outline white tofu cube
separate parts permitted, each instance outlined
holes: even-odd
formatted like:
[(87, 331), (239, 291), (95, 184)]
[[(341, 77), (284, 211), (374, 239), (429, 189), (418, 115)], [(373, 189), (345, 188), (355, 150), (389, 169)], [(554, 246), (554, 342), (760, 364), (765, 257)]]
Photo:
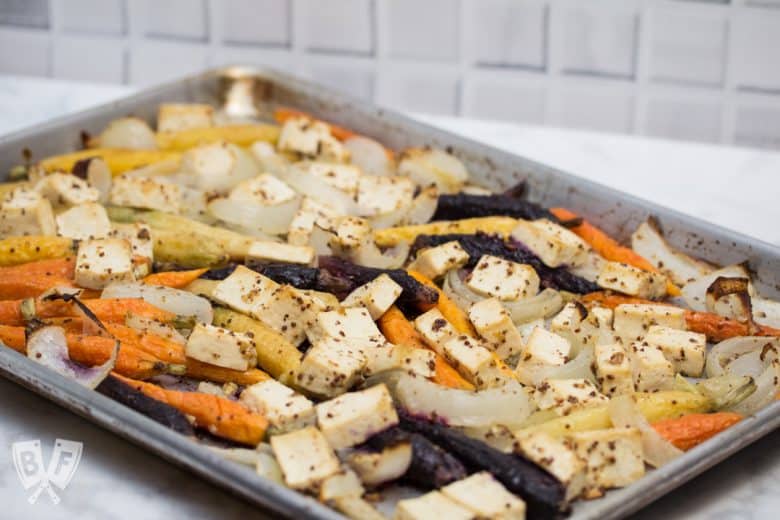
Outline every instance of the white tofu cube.
[(383, 383), (364, 390), (343, 394), (331, 400), (320, 403), (316, 407), (318, 426), (330, 444), (335, 450), (349, 447), (362, 443), (374, 434), (398, 424), (399, 420), (390, 393)]
[(370, 224), (367, 220), (357, 217), (343, 217), (338, 219), (332, 229), (336, 236), (331, 241), (330, 245), (335, 248), (348, 249), (356, 248), (363, 244), (366, 239), (369, 239), (372, 231)]
[(95, 203), (86, 203), (72, 207), (56, 216), (58, 235), (79, 240), (102, 238), (108, 237), (111, 232), (111, 223), (105, 209), (101, 204)]
[(520, 382), (527, 385), (534, 385), (533, 372), (540, 367), (560, 366), (567, 362), (571, 353), (571, 346), (568, 340), (537, 325), (530, 335), (520, 356), (515, 373)]
[(113, 282), (134, 280), (131, 246), (128, 241), (121, 239), (95, 239), (81, 242), (78, 250), (75, 271), (75, 281), (77, 285), (92, 289), (102, 289)]
[(314, 121), (304, 117), (288, 119), (282, 126), (277, 144), (278, 150), (282, 152), (291, 152), (307, 158), (320, 158), (324, 160), (331, 160), (337, 162), (346, 162), (349, 158), (349, 153), (342, 143), (332, 136), (330, 126), (322, 122)]
[(57, 172), (47, 174), (47, 175), (36, 183), (35, 189), (51, 202), (54, 206), (69, 205), (76, 205), (91, 202), (98, 202), (100, 195), (99, 191), (91, 186), (84, 180), (74, 175)]
[(272, 174), (264, 173), (256, 177), (239, 182), (231, 191), (229, 197), (231, 200), (252, 202), (265, 206), (275, 206), (294, 199), (297, 195), (292, 188)]
[(279, 332), (289, 341), (296, 346), (300, 345), (306, 338), (306, 330), (313, 326), (318, 313), (324, 311), (326, 307), (323, 303), (300, 290), (288, 285), (281, 285), (274, 291), (269, 301), (262, 305), (262, 309), (257, 312), (257, 318), (270, 327)]
[(391, 212), (411, 205), (413, 199), (415, 188), (413, 181), (406, 177), (393, 177), (362, 175), (358, 179), (357, 198), (358, 209), (363, 216), (374, 216)]
[(511, 493), (488, 472), (483, 471), (447, 485), (440, 490), (446, 497), (464, 506), (474, 512), (478, 518), (485, 518), (507, 520), (524, 520), (526, 509), (525, 502)]
[(26, 186), (15, 188), (15, 189), (3, 197), (2, 204), (3, 208), (31, 209), (36, 207), (41, 201), (45, 199), (39, 192)]
[(287, 239), (289, 244), (296, 245), (308, 245), (315, 223), (319, 221), (323, 223), (327, 221), (338, 219), (341, 215), (334, 209), (329, 206), (309, 197), (304, 197), (300, 207), (291, 221)]
[(566, 304), (562, 310), (551, 320), (549, 330), (567, 339), (572, 346), (573, 351), (578, 352), (584, 348), (595, 344), (599, 336), (599, 331), (588, 318), (588, 312), (586, 308), (578, 302), (571, 302)]
[(428, 378), (433, 377), (435, 370), (435, 363), (436, 355), (433, 351), (401, 344), (395, 345), (389, 343), (382, 347), (364, 350), (367, 362), (363, 373), (367, 376), (390, 370), (400, 369), (421, 377)]
[(634, 386), (631, 361), (627, 351), (620, 343), (611, 343), (609, 344), (599, 344), (594, 347), (595, 365), (595, 369), (597, 380), (600, 384), (602, 393), (608, 396), (613, 396), (623, 394), (629, 394), (634, 392)]
[(134, 271), (136, 278), (142, 278), (151, 272), (154, 255), (154, 246), (151, 229), (146, 223), (113, 223), (114, 229), (110, 232), (109, 236), (126, 240), (130, 243), (134, 262)]
[(374, 320), (379, 319), (393, 304), (401, 294), (402, 288), (386, 274), (382, 274), (369, 282), (353, 290), (341, 303), (344, 307), (362, 306), (366, 308)]
[(464, 164), (455, 156), (442, 149), (426, 147), (407, 149), (402, 152), (398, 168), (398, 174), (411, 178), (418, 185), (424, 188), (433, 184), (440, 193), (456, 193), (468, 181), (469, 173)]
[(541, 219), (534, 221), (518, 220), (518, 225), (512, 232), (512, 237), (521, 242), (532, 251), (549, 267), (558, 267), (563, 265), (578, 266), (584, 264), (587, 260), (589, 247), (580, 237), (567, 229), (546, 219)]
[(504, 372), (503, 366), (492, 352), (483, 346), (480, 341), (475, 338), (465, 335), (459, 335), (444, 342), (441, 346), (442, 354), (447, 360), (461, 375), (478, 388), (486, 388), (500, 386), (506, 382), (507, 376)]
[(611, 428), (613, 429), (595, 430), (575, 433), (570, 435), (567, 440), (568, 444), (573, 448), (575, 452), (586, 464), (586, 478), (588, 489), (586, 496), (591, 497), (601, 496), (604, 489), (626, 486), (644, 476), (645, 470), (640, 431), (635, 428)]
[(644, 339), (649, 345), (660, 349), (668, 361), (672, 363), (675, 371), (691, 377), (697, 377), (701, 376), (704, 368), (706, 351), (706, 336), (700, 333), (690, 332), (662, 326), (651, 326)]
[(448, 340), (458, 335), (457, 330), (446, 320), (441, 312), (437, 308), (434, 308), (422, 314), (415, 319), (414, 324), (417, 331), (421, 334), (427, 345), (437, 352), (439, 355), (443, 355), (442, 345)]
[(160, 132), (176, 132), (198, 128), (211, 127), (213, 124), (213, 106), (205, 104), (183, 104), (167, 103), (159, 105), (157, 120), (157, 130)]
[(660, 298), (666, 294), (666, 277), (659, 273), (648, 272), (626, 264), (617, 262), (605, 262), (596, 280), (601, 287), (633, 296), (650, 299)]
[(244, 389), (240, 396), (240, 402), (251, 411), (265, 415), (275, 432), (285, 432), (299, 429), (316, 424), (316, 414), (314, 404), (307, 398), (273, 379), (269, 379), (252, 385)]
[(276, 282), (250, 269), (239, 265), (228, 277), (218, 283), (214, 289), (212, 297), (216, 301), (234, 310), (248, 314), (253, 317), (260, 319), (266, 304), (271, 301), (274, 293), (280, 286)]
[(503, 360), (520, 353), (523, 343), (519, 332), (511, 319), (511, 315), (503, 306), (500, 301), (494, 298), (483, 300), (472, 305), (468, 312), (470, 320), (479, 334), (498, 355)]
[(207, 324), (197, 323), (193, 329), (187, 341), (185, 352), (188, 357), (213, 365), (240, 371), (244, 371), (255, 366), (257, 362), (256, 349), (252, 336)]
[(182, 157), (181, 168), (191, 186), (210, 193), (222, 193), (227, 192), (243, 180), (254, 178), (260, 173), (254, 160), (244, 149), (234, 144), (225, 142), (216, 142), (189, 149)]
[(487, 297), (495, 297), (504, 301), (511, 301), (528, 298), (535, 295), (539, 292), (540, 280), (538, 274), (531, 266), (510, 261), (496, 256), (484, 255), (480, 259), (474, 269), (466, 278), (465, 282), (467, 286), (477, 293)]
[(516, 434), (515, 450), (551, 473), (566, 487), (566, 500), (570, 501), (578, 497), (583, 491), (586, 485), (585, 464), (564, 442), (544, 432), (534, 432)]
[(418, 272), (433, 280), (437, 279), (453, 269), (459, 268), (466, 264), (470, 258), (468, 254), (460, 245), (458, 241), (451, 241), (439, 246), (428, 248), (418, 253), (414, 261), (409, 265), (408, 269)]
[(675, 372), (673, 366), (665, 357), (661, 349), (654, 346), (650, 346), (647, 342), (633, 342), (629, 349), (629, 355), (631, 360), (634, 383), (638, 392), (649, 392), (670, 389), (673, 383)]
[(377, 327), (367, 309), (359, 307), (319, 312), (311, 326), (307, 329), (306, 333), (312, 343), (326, 337), (342, 339), (348, 342), (355, 347), (363, 349), (383, 346), (387, 341)]
[(109, 197), (111, 203), (115, 205), (157, 210), (172, 213), (179, 213), (182, 202), (182, 192), (178, 185), (171, 183), (159, 181), (153, 178), (119, 176), (113, 180)]
[(320, 501), (324, 502), (328, 502), (336, 499), (354, 497), (363, 497), (365, 490), (360, 479), (355, 472), (350, 469), (345, 468), (323, 480), (320, 487), (319, 494)]
[(614, 311), (614, 332), (625, 345), (643, 339), (652, 325), (660, 325), (681, 330), (686, 330), (685, 309), (664, 305), (623, 304), (616, 307)]
[(323, 434), (314, 427), (307, 427), (296, 431), (271, 437), (270, 442), (275, 456), (282, 470), (285, 482), (288, 487), (299, 490), (316, 490), (322, 481), (340, 470), (339, 461)]
[(345, 339), (327, 337), (313, 343), (303, 358), (294, 376), (295, 385), (319, 396), (331, 397), (345, 392), (359, 380), (363, 369), (366, 364), (366, 358), (361, 348), (356, 347)]
[(286, 244), (268, 241), (255, 241), (250, 244), (247, 253), (247, 258), (271, 262), (277, 262), (299, 264), (311, 264), (314, 258), (314, 250), (308, 246), (303, 246)]
[(599, 392), (591, 382), (584, 379), (546, 379), (539, 384), (534, 393), (534, 398), (538, 406), (542, 410), (552, 409), (557, 414), (561, 416), (567, 415), (576, 410), (601, 405), (608, 402), (608, 398)]
[(393, 518), (395, 520), (428, 520), (432, 519), (451, 520), (473, 520), (476, 516), (473, 511), (447, 497), (442, 493), (438, 491), (431, 491), (416, 498), (402, 500), (398, 502)]
[(11, 203), (6, 202), (0, 211), (0, 238), (6, 238), (12, 236), (45, 235), (54, 235), (58, 231), (51, 203), (46, 199), (39, 197), (35, 201), (32, 197), (23, 204), (18, 201)]

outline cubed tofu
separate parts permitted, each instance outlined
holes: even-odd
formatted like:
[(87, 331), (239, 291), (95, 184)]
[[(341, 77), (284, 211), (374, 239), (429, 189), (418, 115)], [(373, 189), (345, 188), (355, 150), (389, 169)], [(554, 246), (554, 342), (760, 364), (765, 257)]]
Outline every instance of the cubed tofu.
[(326, 337), (343, 339), (355, 347), (363, 349), (383, 346), (387, 341), (377, 327), (367, 309), (360, 307), (354, 307), (329, 311), (319, 312), (311, 326), (307, 329), (306, 333), (312, 343)]
[(306, 338), (306, 330), (314, 325), (318, 314), (325, 310), (326, 306), (319, 300), (312, 297), (300, 290), (288, 285), (281, 285), (274, 291), (269, 301), (265, 303), (257, 313), (256, 317), (270, 327), (279, 332), (289, 341), (296, 346), (301, 344)]
[(390, 370), (402, 370), (421, 377), (429, 378), (434, 376), (436, 353), (430, 350), (401, 344), (395, 345), (389, 343), (384, 346), (365, 350), (366, 362), (364, 373), (367, 376)]
[(324, 160), (339, 162), (346, 162), (349, 158), (349, 153), (342, 143), (332, 136), (330, 126), (322, 122), (314, 121), (304, 117), (288, 119), (282, 126), (277, 145), (279, 151), (295, 153), (308, 158), (320, 158)]
[(631, 361), (633, 378), (637, 392), (649, 392), (669, 389), (673, 383), (675, 374), (673, 366), (666, 358), (661, 349), (654, 346), (650, 346), (647, 342), (633, 342), (628, 350)]
[(616, 342), (617, 338), (614, 332), (613, 326), (614, 318), (614, 311), (609, 308), (597, 306), (590, 308), (588, 316), (585, 320), (597, 329), (597, 337), (594, 344), (610, 344)]
[(175, 132), (198, 128), (211, 127), (213, 124), (213, 106), (205, 104), (183, 104), (167, 103), (159, 105), (157, 121), (157, 130), (160, 132)]
[(585, 496), (592, 497), (600, 496), (606, 489), (626, 486), (644, 476), (645, 470), (640, 431), (635, 428), (611, 428), (613, 429), (596, 430), (574, 433), (568, 437), (567, 442), (581, 459), (585, 461), (586, 484), (588, 488)]
[(400, 295), (402, 291), (401, 286), (394, 281), (386, 274), (382, 274), (369, 282), (353, 290), (341, 303), (344, 307), (362, 306), (366, 308), (370, 314), (373, 320), (377, 320), (390, 308)]
[(488, 472), (483, 471), (444, 486), (440, 491), (448, 498), (464, 506), (472, 511), (480, 518), (503, 520), (524, 520), (526, 509), (525, 502), (511, 493)]
[(316, 414), (314, 404), (307, 398), (273, 379), (269, 379), (249, 386), (242, 391), (240, 397), (240, 402), (251, 411), (262, 414), (267, 418), (275, 433), (295, 430), (316, 424)]
[(121, 176), (113, 179), (109, 198), (111, 203), (115, 205), (157, 210), (172, 213), (178, 213), (181, 207), (182, 195), (180, 187), (175, 184), (150, 178)]
[(529, 385), (535, 384), (532, 374), (535, 370), (541, 367), (561, 366), (568, 361), (571, 351), (571, 345), (567, 339), (546, 330), (540, 326), (536, 326), (530, 335), (523, 349), (515, 371), (518, 380), (524, 384)]
[(407, 149), (402, 152), (398, 168), (398, 174), (408, 177), (421, 187), (427, 187), (433, 184), (440, 193), (450, 194), (458, 192), (463, 185), (468, 181), (469, 173), (464, 164), (452, 154), (442, 149), (426, 147)]
[(338, 219), (341, 215), (337, 211), (329, 206), (309, 197), (304, 197), (298, 210), (291, 221), (287, 239), (289, 244), (296, 245), (307, 245), (309, 241), (316, 222), (321, 222)]
[(566, 304), (562, 310), (555, 316), (551, 319), (549, 330), (554, 333), (566, 338), (570, 343), (574, 351), (578, 352), (584, 348), (595, 344), (599, 336), (597, 329), (588, 318), (588, 311), (583, 305), (578, 302), (571, 302)]
[(418, 272), (431, 279), (434, 280), (442, 276), (452, 269), (460, 268), (467, 263), (470, 257), (457, 241), (451, 241), (439, 246), (428, 248), (418, 253), (414, 261), (409, 265), (409, 269)]
[(137, 222), (135, 223), (114, 223), (109, 236), (126, 240), (130, 243), (134, 262), (134, 271), (136, 278), (142, 278), (151, 272), (154, 255), (153, 253), (154, 247), (151, 228), (145, 223)]
[(311, 264), (314, 258), (314, 251), (311, 247), (303, 245), (294, 245), (268, 241), (255, 241), (250, 244), (246, 256), (250, 259), (272, 262), (290, 263), (297, 264)]
[(681, 330), (686, 330), (685, 309), (664, 305), (628, 304), (623, 304), (615, 307), (613, 325), (615, 333), (620, 340), (626, 345), (644, 338), (651, 326), (660, 325)]
[(482, 345), (480, 341), (470, 336), (464, 335), (458, 335), (444, 342), (441, 346), (442, 354), (447, 360), (461, 375), (478, 388), (486, 388), (500, 386), (506, 382), (506, 376), (501, 365), (492, 352)]
[(472, 272), (466, 277), (465, 282), (468, 287), (477, 293), (487, 297), (495, 297), (504, 301), (511, 301), (528, 298), (535, 295), (539, 292), (540, 280), (535, 270), (529, 265), (516, 263), (502, 258), (490, 255), (483, 255)]
[(75, 270), (75, 281), (78, 286), (93, 289), (102, 289), (112, 282), (125, 281), (134, 281), (132, 258), (132, 252), (130, 244), (127, 240), (110, 238), (82, 241), (79, 246)]
[(534, 398), (540, 410), (547, 410), (551, 409), (561, 416), (567, 415), (573, 411), (585, 408), (602, 405), (608, 402), (608, 398), (599, 392), (597, 388), (589, 381), (584, 379), (546, 379), (539, 384), (534, 393)]
[(205, 192), (225, 193), (242, 181), (256, 177), (260, 173), (254, 160), (244, 149), (234, 144), (225, 142), (216, 142), (214, 143), (206, 144), (187, 150), (182, 157), (181, 166), (181, 171), (186, 173), (186, 178), (192, 187), (196, 187)]
[(473, 520), (476, 516), (473, 511), (447, 497), (442, 493), (438, 491), (431, 491), (416, 498), (405, 499), (398, 502), (393, 518), (395, 520), (428, 520), (432, 519), (451, 520)]
[(318, 426), (330, 444), (335, 450), (349, 447), (362, 443), (374, 434), (396, 425), (399, 421), (390, 393), (383, 383), (364, 390), (346, 393), (328, 401), (320, 403), (316, 407)]
[(271, 279), (243, 266), (239, 265), (228, 277), (218, 283), (214, 289), (212, 297), (216, 301), (234, 310), (248, 314), (260, 320), (266, 303), (270, 302), (274, 293), (280, 286)]
[(36, 185), (35, 190), (42, 194), (46, 198), (55, 206), (68, 205), (76, 205), (91, 202), (98, 202), (100, 195), (99, 191), (91, 186), (84, 180), (74, 175), (57, 172), (53, 172), (42, 178)]
[(73, 207), (59, 214), (56, 218), (58, 235), (79, 240), (102, 238), (106, 238), (112, 232), (111, 223), (105, 209), (101, 204), (95, 203), (85, 203)]
[(551, 473), (566, 487), (566, 500), (570, 501), (581, 495), (586, 485), (585, 462), (577, 456), (572, 449), (561, 440), (555, 438), (544, 432), (533, 432), (531, 433), (518, 433), (515, 437), (515, 450), (522, 455)]
[(256, 348), (251, 335), (207, 324), (200, 323), (196, 324), (187, 340), (185, 351), (188, 357), (213, 365), (235, 370), (244, 371), (255, 366), (257, 362)]
[(391, 177), (363, 175), (359, 177), (357, 192), (357, 205), (361, 215), (366, 216), (373, 216), (392, 212), (411, 205), (416, 185), (408, 178), (395, 176)]
[(567, 229), (546, 219), (541, 219), (534, 221), (518, 220), (518, 226), (512, 231), (512, 237), (521, 242), (532, 251), (549, 267), (559, 267), (563, 265), (578, 266), (584, 264), (587, 260), (589, 247), (581, 238)]
[(518, 330), (512, 321), (510, 313), (504, 308), (500, 301), (494, 298), (483, 300), (472, 305), (468, 313), (470, 320), (481, 337), (487, 342), (487, 346), (495, 351), (502, 360), (520, 353), (522, 349), (522, 339)]
[(286, 485), (294, 489), (312, 491), (317, 490), (324, 479), (337, 473), (340, 469), (339, 461), (324, 435), (316, 428), (311, 426), (288, 433), (271, 437), (270, 442), (275, 456), (282, 470)]
[(634, 387), (632, 369), (630, 358), (625, 348), (619, 343), (610, 343), (608, 344), (598, 344), (594, 347), (595, 365), (595, 369), (597, 380), (601, 387), (601, 392), (610, 397), (622, 394), (629, 394), (634, 392)]
[(362, 348), (355, 347), (347, 339), (326, 337), (318, 341), (314, 342), (305, 355), (294, 376), (295, 384), (311, 393), (319, 396), (330, 397), (344, 393), (360, 379), (362, 371), (366, 364), (366, 359)]
[(414, 321), (415, 328), (420, 333), (427, 345), (437, 352), (439, 355), (443, 355), (442, 345), (448, 340), (458, 335), (457, 330), (445, 319), (443, 315), (437, 308), (433, 308), (417, 317)]
[(359, 477), (355, 472), (347, 468), (343, 468), (338, 472), (328, 477), (322, 481), (319, 492), (319, 499), (323, 502), (327, 502), (335, 499), (351, 497), (362, 497), (365, 492), (365, 490)]
[(370, 224), (367, 220), (357, 217), (341, 217), (333, 224), (332, 231), (336, 234), (331, 241), (331, 247), (343, 249), (350, 249), (358, 247), (362, 245), (366, 239), (369, 239), (372, 231)]
[(628, 264), (617, 262), (606, 262), (596, 280), (599, 286), (625, 294), (642, 298), (653, 299), (660, 298), (666, 294), (666, 277), (659, 273), (655, 273), (639, 269)]
[(24, 186), (16, 188), (12, 191), (4, 196), (2, 202), (2, 207), (5, 208), (30, 209), (35, 208), (45, 197), (38, 191), (29, 187)]
[(650, 327), (644, 340), (652, 347), (660, 348), (667, 360), (671, 362), (676, 372), (681, 372), (684, 376), (697, 377), (701, 376), (704, 368), (706, 351), (706, 335), (657, 325)]
[(52, 206), (49, 200), (41, 197), (36, 200), (29, 200), (27, 205), (4, 203), (0, 212), (0, 238), (6, 238), (12, 236), (43, 235), (54, 235), (58, 231)]
[(251, 202), (265, 206), (275, 206), (294, 199), (297, 195), (293, 189), (274, 175), (268, 173), (264, 173), (256, 177), (242, 181), (235, 186), (231, 191), (229, 197), (231, 200)]
[(356, 166), (348, 164), (337, 164), (325, 162), (311, 162), (306, 164), (306, 170), (309, 175), (322, 180), (327, 184), (350, 195), (355, 196), (357, 195), (360, 181), (363, 176), (361, 170)]

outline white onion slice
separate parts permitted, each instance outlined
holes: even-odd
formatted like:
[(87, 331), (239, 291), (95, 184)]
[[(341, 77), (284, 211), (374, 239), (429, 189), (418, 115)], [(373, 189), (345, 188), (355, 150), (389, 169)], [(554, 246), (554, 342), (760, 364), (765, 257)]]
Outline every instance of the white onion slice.
[(27, 356), (34, 361), (43, 365), (66, 377), (73, 379), (80, 384), (93, 390), (108, 376), (115, 366), (120, 346), (120, 341), (116, 341), (109, 359), (103, 364), (91, 367), (85, 367), (71, 360), (69, 354), (65, 332), (61, 327), (47, 326), (34, 331), (29, 337), (27, 343)]
[(360, 246), (350, 251), (348, 255), (349, 259), (356, 264), (368, 267), (384, 269), (393, 269), (400, 268), (405, 262), (408, 256), (410, 248), (409, 244), (405, 242), (401, 242), (392, 248), (382, 251), (377, 247), (372, 238), (367, 237)]
[(329, 206), (342, 215), (356, 215), (359, 213), (357, 204), (353, 198), (347, 193), (332, 186), (320, 178), (308, 173), (304, 166), (296, 164), (289, 168), (283, 173), (278, 174), (279, 178), (288, 184), (299, 193), (321, 202)]
[(181, 316), (193, 316), (200, 322), (211, 324), (213, 317), (213, 310), (208, 300), (186, 291), (162, 286), (156, 286), (135, 282), (119, 282), (108, 285), (102, 292), (101, 298), (105, 299), (112, 298), (141, 298), (147, 302), (159, 308)]
[(390, 176), (394, 174), (395, 168), (395, 164), (393, 159), (387, 152), (384, 146), (378, 142), (365, 136), (352, 136), (342, 142), (346, 149), (350, 151), (351, 162), (361, 168), (366, 174), (380, 176)]
[(117, 118), (110, 122), (100, 135), (99, 140), (100, 146), (104, 148), (120, 148), (146, 150), (153, 150), (158, 149), (155, 134), (146, 122), (138, 118), (133, 117)]
[(87, 166), (86, 180), (90, 186), (98, 190), (99, 196), (98, 202), (105, 204), (108, 202), (113, 179), (112, 173), (105, 161), (101, 158), (96, 157), (91, 159)]
[(646, 462), (657, 469), (683, 454), (681, 450), (677, 448), (659, 434), (649, 423), (638, 408), (632, 395), (620, 395), (612, 398), (608, 405), (609, 414), (614, 427), (633, 427), (639, 429), (641, 434), (643, 454)]
[(754, 296), (751, 300), (753, 312), (753, 318), (756, 323), (775, 328), (780, 328), (780, 302), (758, 296)]
[(171, 326), (149, 318), (130, 312), (126, 316), (125, 321), (125, 325), (141, 333), (150, 333), (162, 337), (171, 341), (182, 345), (186, 344), (186, 339), (178, 330)]
[(276, 235), (286, 233), (293, 218), (300, 205), (300, 197), (280, 204), (269, 206), (247, 201), (239, 201), (226, 198), (217, 198), (208, 203), (208, 212), (219, 220), (251, 229), (257, 229), (265, 233)]
[(400, 207), (393, 211), (377, 215), (369, 218), (372, 229), (386, 229), (400, 225), (412, 208), (412, 204)]
[(412, 206), (406, 214), (401, 223), (404, 225), (415, 225), (427, 223), (433, 218), (437, 208), (439, 190), (434, 186), (430, 186), (422, 189), (412, 202)]
[(676, 284), (683, 285), (714, 270), (706, 263), (688, 256), (676, 250), (669, 245), (661, 234), (657, 224), (651, 218), (642, 223), (632, 235), (632, 247), (637, 253), (645, 258)]
[(780, 347), (780, 339), (776, 338), (757, 336), (744, 336), (727, 339), (713, 346), (707, 355), (706, 360), (705, 370), (708, 377), (716, 377), (726, 374), (728, 365), (740, 356), (753, 352), (760, 352), (766, 344), (771, 344), (776, 347)]
[(477, 294), (465, 285), (460, 276), (458, 268), (449, 271), (445, 277), (442, 289), (461, 309), (468, 310), (474, 304), (485, 298)]
[(518, 325), (541, 318), (548, 318), (561, 310), (565, 303), (560, 293), (554, 289), (546, 288), (538, 294), (529, 298), (514, 301), (502, 302), (505, 308), (510, 312), (513, 322)]
[(587, 344), (574, 359), (560, 366), (541, 366), (530, 374), (534, 385), (538, 385), (543, 379), (587, 379), (593, 383), (598, 384), (591, 368), (595, 359), (594, 350), (593, 346)]
[[(706, 292), (708, 287), (719, 277), (737, 278), (750, 278), (749, 274), (743, 265), (738, 264), (725, 267), (702, 276), (686, 284), (682, 288), (682, 297), (687, 305), (693, 310), (702, 312), (707, 311), (706, 304)], [(754, 293), (752, 284), (748, 286), (751, 297)]]

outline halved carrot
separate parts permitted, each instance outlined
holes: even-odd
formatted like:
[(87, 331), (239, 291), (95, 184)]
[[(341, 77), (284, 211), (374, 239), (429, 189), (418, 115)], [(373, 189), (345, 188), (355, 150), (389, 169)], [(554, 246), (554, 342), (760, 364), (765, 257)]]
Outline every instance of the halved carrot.
[(150, 285), (158, 285), (172, 288), (181, 289), (185, 287), (209, 270), (206, 267), (201, 269), (197, 269), (182, 271), (168, 271), (151, 274), (143, 278), (143, 282)]
[(153, 384), (117, 376), (122, 381), (152, 398), (165, 403), (194, 418), (195, 426), (206, 429), (214, 435), (254, 447), (262, 441), (268, 426), (268, 420), (262, 415), (251, 412), (238, 403), (215, 395), (197, 392), (186, 392), (166, 389)]
[[(84, 300), (84, 304), (104, 323), (124, 323), (127, 314), (131, 312), (137, 315), (170, 324), (176, 318), (174, 314), (156, 307), (139, 298), (128, 298), (126, 299), (92, 299)], [(42, 319), (62, 317), (81, 317), (72, 303), (59, 300), (1, 300), (0, 305), (0, 324), (11, 325), (24, 325), (26, 321), (22, 311), (23, 302), (33, 301), (35, 317)]]
[(461, 309), (431, 280), (422, 274), (412, 270), (408, 270), (408, 274), (421, 283), (436, 290), (439, 296), (438, 300), (436, 304), (420, 305), (421, 310), (426, 311), (434, 307), (438, 308), (442, 314), (453, 326), (459, 333), (476, 336), (476, 332), (473, 327), (464, 310)]
[(106, 327), (109, 333), (122, 342), (123, 345), (130, 345), (167, 363), (183, 365), (187, 363), (184, 346), (180, 344), (155, 334), (147, 332), (140, 332), (125, 325), (116, 323), (105, 323)]
[[(646, 271), (657, 273), (658, 269), (643, 257), (628, 247), (623, 246), (602, 230), (583, 219), (580, 224), (569, 229), (579, 236), (586, 242), (599, 254), (607, 260), (624, 263)], [(561, 220), (570, 220), (580, 217), (566, 208), (550, 208), (550, 212)], [(667, 281), (667, 293), (672, 296), (680, 296), (680, 289), (670, 281)]]
[(75, 269), (75, 257), (69, 256), (69, 257), (31, 261), (26, 263), (12, 266), (0, 267), (0, 280), (21, 276), (58, 276), (73, 280)]
[(688, 450), (739, 422), (743, 417), (739, 414), (728, 412), (717, 412), (719, 413), (696, 414), (689, 414), (681, 417), (660, 421), (652, 424), (653, 428), (664, 438), (681, 450)]
[[(429, 349), (420, 335), (397, 307), (393, 305), (378, 320), (379, 327), (384, 336), (393, 344), (402, 344), (418, 348)], [(436, 354), (433, 381), (440, 385), (459, 389), (474, 390), (474, 386), (466, 380), (442, 357)]]
[(252, 368), (245, 371), (235, 370), (208, 364), (191, 358), (186, 358), (186, 375), (193, 378), (222, 383), (232, 382), (241, 385), (247, 386), (270, 379), (270, 375), (260, 369)]
[(0, 300), (7, 299), (30, 298), (37, 297), (47, 291), (56, 287), (76, 287), (70, 279), (57, 275), (33, 274), (34, 275), (21, 274), (17, 276), (6, 276), (0, 273)]

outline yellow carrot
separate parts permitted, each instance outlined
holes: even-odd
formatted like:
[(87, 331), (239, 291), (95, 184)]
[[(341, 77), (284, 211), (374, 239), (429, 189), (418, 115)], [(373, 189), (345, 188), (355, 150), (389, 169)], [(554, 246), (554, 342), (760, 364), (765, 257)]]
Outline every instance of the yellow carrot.
[(452, 221), (437, 221), (425, 224), (394, 227), (385, 229), (375, 230), (374, 239), (377, 245), (381, 247), (391, 247), (403, 242), (412, 242), (419, 235), (436, 235), (456, 233), (461, 234), (473, 234), (479, 231), (498, 234), (505, 237), (509, 235), (515, 228), (517, 224), (516, 219), (500, 216), (472, 218)]

